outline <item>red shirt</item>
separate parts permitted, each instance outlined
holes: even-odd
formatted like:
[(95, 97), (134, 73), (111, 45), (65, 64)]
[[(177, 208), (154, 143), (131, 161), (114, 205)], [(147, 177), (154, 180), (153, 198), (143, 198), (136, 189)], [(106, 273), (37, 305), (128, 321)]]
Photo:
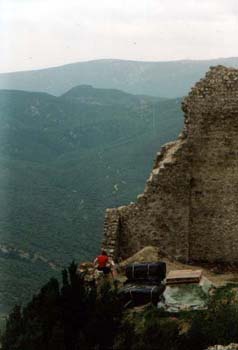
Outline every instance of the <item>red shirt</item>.
[(98, 267), (101, 268), (106, 267), (107, 264), (109, 260), (108, 256), (104, 255), (101, 255), (97, 257)]

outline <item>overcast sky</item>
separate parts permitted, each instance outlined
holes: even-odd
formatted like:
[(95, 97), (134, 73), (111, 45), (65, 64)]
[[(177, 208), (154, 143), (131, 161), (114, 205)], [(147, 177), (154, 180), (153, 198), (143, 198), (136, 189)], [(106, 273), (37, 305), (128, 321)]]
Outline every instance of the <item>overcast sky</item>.
[(238, 0), (233, 0), (0, 0), (0, 72), (42, 68), (80, 61), (104, 58), (112, 58), (154, 61), (159, 61), (181, 59), (200, 59), (238, 56)]

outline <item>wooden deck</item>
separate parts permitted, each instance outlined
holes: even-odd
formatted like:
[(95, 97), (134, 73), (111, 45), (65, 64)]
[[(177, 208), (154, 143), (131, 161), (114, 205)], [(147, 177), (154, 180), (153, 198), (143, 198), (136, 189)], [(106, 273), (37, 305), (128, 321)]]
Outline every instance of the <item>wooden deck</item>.
[(201, 279), (202, 275), (202, 270), (171, 270), (167, 276), (166, 280), (166, 284), (170, 285), (171, 284), (191, 283), (199, 283)]

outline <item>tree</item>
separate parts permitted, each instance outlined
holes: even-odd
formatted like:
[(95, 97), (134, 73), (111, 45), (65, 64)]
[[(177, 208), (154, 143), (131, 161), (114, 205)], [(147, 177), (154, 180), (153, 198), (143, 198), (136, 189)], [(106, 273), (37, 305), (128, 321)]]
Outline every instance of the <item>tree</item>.
[(18, 304), (13, 309), (9, 316), (7, 320), (6, 326), (6, 330), (2, 338), (2, 346), (3, 350), (15, 350), (13, 349), (21, 350), (25, 350), (20, 346), (21, 341), (21, 337), (23, 332), (23, 321), (22, 317), (21, 308)]

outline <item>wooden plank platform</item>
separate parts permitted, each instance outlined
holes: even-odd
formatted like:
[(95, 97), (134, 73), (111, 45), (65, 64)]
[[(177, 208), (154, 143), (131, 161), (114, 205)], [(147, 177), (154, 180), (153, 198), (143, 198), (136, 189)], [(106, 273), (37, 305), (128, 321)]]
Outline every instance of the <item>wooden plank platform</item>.
[(166, 280), (166, 284), (172, 284), (191, 283), (199, 283), (201, 279), (202, 275), (202, 270), (171, 270), (167, 276)]

